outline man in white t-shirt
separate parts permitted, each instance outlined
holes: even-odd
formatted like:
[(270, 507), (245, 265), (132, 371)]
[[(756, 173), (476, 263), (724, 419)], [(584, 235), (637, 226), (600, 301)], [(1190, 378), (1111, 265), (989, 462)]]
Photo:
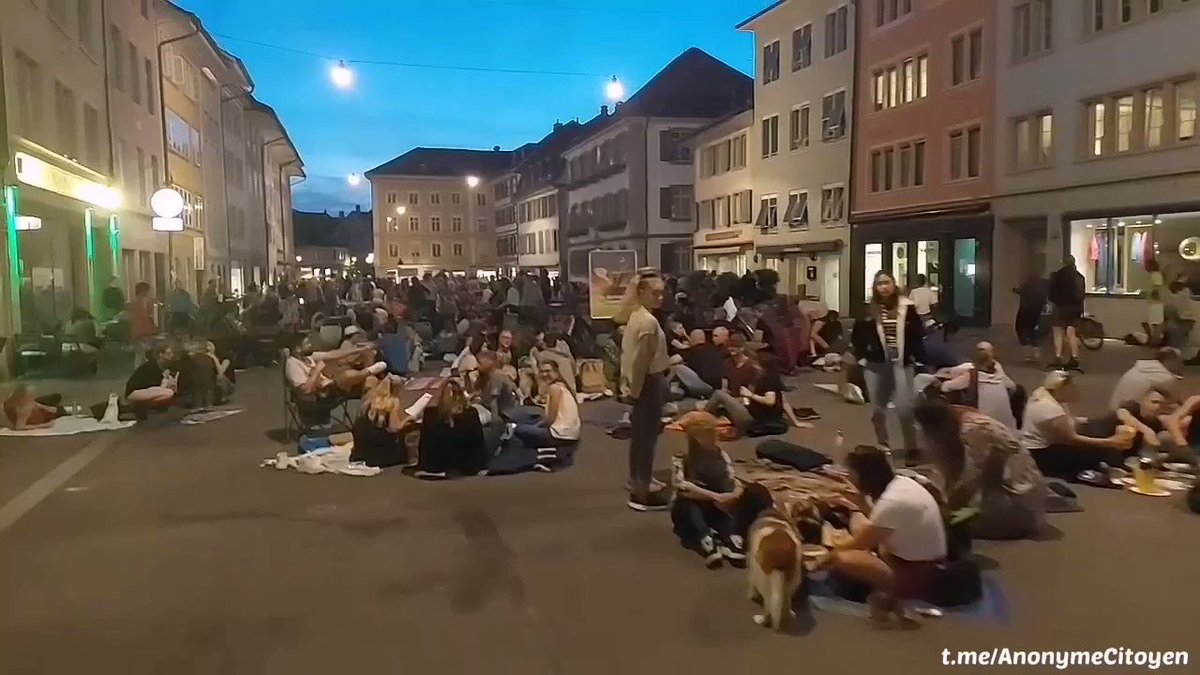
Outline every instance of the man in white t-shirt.
[(923, 274), (918, 274), (916, 278), (916, 286), (911, 289), (908, 294), (909, 299), (913, 302), (917, 311), (919, 317), (925, 322), (929, 321), (932, 317), (933, 309), (939, 300), (936, 291), (927, 286), (927, 277)]

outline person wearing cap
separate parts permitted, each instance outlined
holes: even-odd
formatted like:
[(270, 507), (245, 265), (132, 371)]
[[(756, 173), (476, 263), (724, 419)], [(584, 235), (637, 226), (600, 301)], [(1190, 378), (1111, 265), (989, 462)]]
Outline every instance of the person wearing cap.
[(340, 346), (341, 349), (347, 349), (357, 347), (365, 344), (368, 340), (365, 332), (356, 325), (352, 324), (345, 327), (343, 331), (343, 340)]

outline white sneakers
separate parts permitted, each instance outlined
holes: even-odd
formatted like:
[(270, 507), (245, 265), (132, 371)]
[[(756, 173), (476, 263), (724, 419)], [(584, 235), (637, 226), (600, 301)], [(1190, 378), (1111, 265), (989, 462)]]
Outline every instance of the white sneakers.
[(387, 370), (387, 364), (381, 361), (373, 364), (366, 369), (367, 372), (373, 375), (379, 375)]

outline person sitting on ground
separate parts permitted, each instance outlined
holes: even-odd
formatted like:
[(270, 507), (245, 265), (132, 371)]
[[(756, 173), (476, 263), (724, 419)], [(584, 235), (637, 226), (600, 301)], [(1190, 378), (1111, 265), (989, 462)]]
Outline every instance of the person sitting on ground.
[(444, 479), (452, 475), (476, 475), (486, 468), (489, 457), (485, 444), (483, 429), (477, 409), (469, 404), (462, 381), (452, 378), (442, 387), (438, 404), (424, 409), (419, 445), (417, 477), (427, 479)]
[(1109, 399), (1109, 408), (1113, 411), (1127, 402), (1141, 399), (1149, 390), (1157, 388), (1167, 391), (1176, 389), (1182, 375), (1184, 366), (1181, 351), (1171, 347), (1162, 347), (1155, 351), (1155, 358), (1138, 360), (1120, 377)]
[(1195, 448), (1200, 447), (1200, 394), (1186, 399), (1173, 411), (1162, 419), (1165, 429), (1163, 450), (1167, 452), (1172, 461), (1190, 464), (1195, 467), (1200, 459)]
[(178, 356), (177, 352), (170, 343), (164, 341), (156, 344), (151, 348), (149, 359), (136, 368), (128, 379), (125, 391), (125, 400), (141, 414), (149, 410), (168, 408), (176, 401), (179, 391), (179, 371), (174, 369)]
[(574, 445), (579, 441), (581, 434), (581, 422), (577, 400), (567, 387), (555, 361), (544, 361), (539, 364), (539, 376), (542, 382), (542, 389), (546, 394), (546, 402), (542, 418), (535, 422), (522, 422), (517, 424), (513, 432), (514, 437), (530, 448), (556, 448)]
[(1101, 438), (1114, 435), (1121, 426), (1134, 430), (1133, 436), (1124, 450), (1125, 455), (1121, 461), (1145, 448), (1148, 453), (1155, 455), (1163, 449), (1163, 441), (1170, 437), (1166, 432), (1169, 415), (1168, 406), (1170, 389), (1157, 387), (1147, 390), (1140, 398), (1126, 401), (1113, 410), (1077, 423), (1080, 432), (1091, 437)]
[(868, 516), (852, 518), (850, 538), (835, 545), (828, 555), (817, 563), (817, 568), (827, 568), (833, 573), (870, 586), (870, 618), (877, 623), (886, 623), (893, 615), (906, 627), (918, 627), (916, 619), (907, 613), (903, 601), (925, 599), (933, 596), (939, 568), (947, 556), (947, 537), (940, 506), (931, 492), (914, 479), (894, 473), (889, 456), (878, 446), (859, 445), (847, 455), (849, 480), (842, 492), (844, 505)]
[(528, 393), (535, 390), (538, 396), (544, 396), (544, 392), (540, 388), (541, 383), (537, 377), (541, 364), (550, 361), (554, 361), (563, 377), (563, 382), (573, 395), (576, 391), (574, 358), (566, 342), (556, 336), (545, 331), (538, 331), (535, 335), (535, 344), (530, 350), (529, 356), (531, 362), (530, 367), (525, 371), (521, 387), (523, 391)]
[(78, 347), (85, 354), (93, 355), (98, 352), (102, 344), (99, 337), (95, 318), (86, 310), (81, 308), (76, 308), (72, 313), (70, 320), (67, 324), (64, 332)]
[[(995, 348), (990, 342), (977, 343), (972, 361), (941, 383), (940, 391), (955, 395), (954, 402), (974, 408), (1014, 430), (1018, 429), (1017, 419), (1024, 407), (1023, 392), (1015, 382), (1010, 379), (995, 357)], [(1018, 399), (1014, 405), (1014, 398)]]
[(352, 425), (353, 447), (351, 454), (351, 461), (364, 463), (369, 466), (383, 468), (405, 464), (408, 460), (408, 453), (403, 440), (403, 431), (414, 423), (405, 412), (401, 402), (403, 379), (393, 375), (380, 379), (370, 376), (364, 384), (364, 393), (360, 413)]
[(484, 432), (486, 445), (490, 454), (495, 454), (500, 447), (508, 423), (515, 421), (518, 405), (518, 396), (515, 384), (499, 369), (495, 352), (484, 350), (477, 355), (478, 365), (476, 376), (469, 386), (469, 393), (479, 413)]
[(810, 353), (813, 358), (842, 348), (845, 336), (839, 313), (834, 310), (829, 310), (819, 316), (811, 317), (812, 323), (810, 334)]
[[(752, 361), (745, 353), (745, 347), (735, 346), (730, 377), (726, 377), (726, 387), (714, 392), (703, 410), (715, 415), (723, 412), (741, 434), (759, 436), (785, 433), (787, 428), (784, 409), (783, 384), (778, 371), (778, 360), (771, 354), (761, 354), (761, 362)], [(734, 336), (735, 345), (741, 342), (741, 336)], [(743, 379), (743, 370), (748, 377)], [(737, 389), (731, 391), (734, 385)]]
[(1044, 476), (1071, 481), (1079, 480), (1107, 485), (1109, 477), (1090, 473), (1100, 469), (1120, 466), (1137, 433), (1132, 427), (1120, 425), (1108, 435), (1098, 437), (1086, 435), (1077, 425), (1067, 406), (1078, 399), (1078, 390), (1070, 374), (1064, 371), (1053, 371), (1047, 375), (1041, 387), (1033, 392), (1026, 407), (1021, 428), (1021, 444), (1030, 452)]
[(673, 355), (686, 351), (691, 346), (689, 335), (681, 322), (673, 316), (668, 318), (664, 327), (668, 338), (668, 352)]
[(715, 326), (711, 332), (711, 339), (712, 343), (722, 355), (724, 358), (730, 355), (731, 346), (730, 342), (731, 336), (729, 329), (725, 326)]
[(921, 432), (924, 449), (932, 457), (941, 479), (940, 489), (950, 513), (973, 506), (978, 512), (969, 523), (972, 537), (991, 540), (1027, 538), (1037, 535), (1043, 529), (1045, 504), (1048, 493), (1045, 481), (1029, 451), (1022, 447), (1019, 438), (1013, 429), (980, 411), (962, 406), (953, 406), (940, 399), (929, 399), (918, 405), (914, 413)]
[(742, 485), (736, 480), (731, 459), (719, 445), (717, 419), (708, 412), (694, 411), (683, 416), (679, 422), (687, 437), (687, 451), (673, 459), (672, 486), (674, 490), (671, 515), (675, 531), (685, 547), (699, 551), (710, 568), (719, 566), (724, 558), (735, 563), (745, 561), (744, 540), (734, 530), (733, 508), (743, 493)]
[(486, 345), (482, 334), (476, 334), (467, 338), (463, 348), (456, 358), (453, 368), (469, 387), (476, 376), (479, 365), (478, 356)]
[(61, 407), (61, 395), (36, 396), (32, 388), (26, 384), (18, 384), (11, 395), (3, 403), (3, 410), (11, 429), (18, 431), (49, 428), (57, 418), (67, 415), (67, 411)]
[(302, 400), (310, 400), (335, 398), (339, 395), (354, 395), (360, 392), (363, 384), (369, 375), (378, 375), (386, 371), (386, 362), (377, 362), (365, 368), (352, 367), (351, 363), (362, 359), (365, 354), (373, 353), (374, 346), (367, 344), (335, 351), (321, 352), (315, 351), (311, 342), (307, 336), (297, 336), (285, 366), (287, 380)]
[(669, 372), (670, 379), (678, 383), (684, 395), (696, 398), (706, 398), (712, 394), (714, 390), (722, 386), (724, 366), (724, 356), (715, 345), (708, 343), (703, 330), (695, 329), (688, 336), (689, 347), (678, 354), (679, 362), (674, 364)]
[(343, 339), (339, 347), (340, 350), (348, 350), (357, 349), (369, 345), (369, 339), (367, 334), (357, 325), (352, 323), (343, 329)]

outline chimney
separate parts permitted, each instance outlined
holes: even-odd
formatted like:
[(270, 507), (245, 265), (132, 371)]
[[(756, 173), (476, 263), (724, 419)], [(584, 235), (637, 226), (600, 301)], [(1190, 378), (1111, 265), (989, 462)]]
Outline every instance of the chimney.
[(357, 204), (355, 206), (354, 213), (357, 214), (361, 213), (361, 205)]
[(346, 217), (345, 216), (345, 211), (341, 210), (339, 210), (338, 215), (339, 219)]
[(600, 106), (600, 114), (603, 116), (607, 116), (609, 111), (607, 104), (605, 104)]
[(618, 109), (623, 105), (624, 101), (616, 101), (614, 105), (614, 112), (616, 108), (617, 109)]
[(501, 150), (501, 146), (497, 145), (496, 145), (492, 148), (494, 152), (498, 152)]
[(564, 125), (561, 121), (557, 120), (556, 120), (553, 126), (553, 131), (558, 131), (562, 129)]

